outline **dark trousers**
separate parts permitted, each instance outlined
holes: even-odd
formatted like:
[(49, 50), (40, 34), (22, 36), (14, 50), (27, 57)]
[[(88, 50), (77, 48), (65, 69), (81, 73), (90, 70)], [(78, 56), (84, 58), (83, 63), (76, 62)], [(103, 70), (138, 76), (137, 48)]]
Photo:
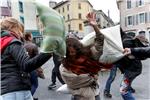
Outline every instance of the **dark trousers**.
[(63, 84), (65, 84), (65, 83), (62, 78), (59, 70), (59, 65), (60, 67), (61, 63), (60, 59), (58, 55), (53, 54), (53, 57), (54, 67), (52, 71), (52, 77), (51, 75), (52, 83), (56, 83), (56, 77), (57, 77), (59, 81)]
[(52, 73), (52, 77), (51, 75), (52, 80), (52, 84), (53, 82), (55, 85), (56, 81), (56, 77), (57, 77), (59, 81), (63, 84), (65, 84), (60, 74), (59, 69), (60, 68), (56, 69), (58, 68), (53, 68)]

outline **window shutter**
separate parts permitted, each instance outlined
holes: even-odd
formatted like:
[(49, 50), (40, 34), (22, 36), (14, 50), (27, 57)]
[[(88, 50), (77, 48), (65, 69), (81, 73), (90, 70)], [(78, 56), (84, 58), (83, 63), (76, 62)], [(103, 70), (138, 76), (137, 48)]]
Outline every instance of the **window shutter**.
[(136, 25), (138, 25), (138, 13), (136, 16)]

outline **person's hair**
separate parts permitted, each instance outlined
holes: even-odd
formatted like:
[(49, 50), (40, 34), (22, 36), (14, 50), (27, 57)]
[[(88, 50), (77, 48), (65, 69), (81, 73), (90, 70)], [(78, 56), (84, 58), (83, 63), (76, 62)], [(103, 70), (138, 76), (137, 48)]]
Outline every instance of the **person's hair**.
[(30, 32), (26, 32), (24, 36), (24, 37), (26, 41), (30, 41), (30, 38), (32, 38), (32, 33)]
[(11, 31), (15, 37), (19, 38), (23, 37), (24, 30), (24, 26), (17, 20), (16, 19), (11, 17), (9, 17), (2, 19), (0, 22), (0, 26), (2, 31), (3, 30)]
[[(93, 74), (97, 74), (98, 71), (100, 71), (102, 64), (101, 64), (97, 61), (95, 61), (95, 60), (91, 58), (92, 54), (90, 48), (84, 47), (83, 46), (80, 42), (80, 41), (74, 38), (67, 38), (66, 41), (67, 51), (66, 58), (63, 59), (62, 63), (65, 68), (72, 71), (73, 73), (78, 74), (88, 73)], [(77, 59), (72, 59), (72, 56), (70, 55), (69, 48), (72, 47), (75, 49), (76, 53), (75, 58)]]

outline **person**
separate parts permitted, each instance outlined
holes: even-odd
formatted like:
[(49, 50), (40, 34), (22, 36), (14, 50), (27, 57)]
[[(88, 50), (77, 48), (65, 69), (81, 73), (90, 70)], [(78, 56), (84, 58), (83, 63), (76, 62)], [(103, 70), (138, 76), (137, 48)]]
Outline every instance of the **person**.
[[(116, 62), (112, 65), (114, 66), (111, 68), (109, 76), (106, 82), (105, 89), (104, 90), (104, 94), (103, 92), (104, 96), (104, 97), (108, 98), (112, 98), (112, 94), (110, 92), (111, 85), (113, 82), (116, 76), (117, 70), (117, 68), (120, 68), (122, 66)], [(120, 28), (121, 41), (122, 39), (122, 42), (125, 38), (128, 39), (134, 38), (134, 36), (127, 34), (121, 29), (123, 28)], [(131, 86), (130, 91), (133, 93), (135, 93), (135, 91)]]
[(61, 57), (57, 55), (54, 53), (53, 52), (53, 57), (54, 67), (52, 71), (52, 75), (51, 78), (52, 82), (48, 87), (48, 89), (52, 89), (56, 88), (56, 76), (58, 79), (61, 83), (61, 84), (65, 84), (65, 83), (62, 78), (60, 74), (59, 67), (61, 64)]
[(102, 53), (103, 47), (102, 48), (103, 44), (104, 37), (100, 32), (97, 26), (95, 19), (95, 14), (93, 13), (89, 13), (87, 16), (89, 22), (93, 27), (96, 33), (95, 44), (91, 45), (92, 46), (84, 47), (83, 45), (78, 39), (72, 38), (67, 38), (66, 43), (67, 47), (67, 51), (66, 58), (65, 57), (62, 61), (62, 65), (60, 67), (60, 72), (62, 76), (63, 79), (67, 85), (72, 95), (72, 100), (100, 100), (99, 94), (100, 92), (98, 78), (98, 73), (104, 65), (102, 63), (98, 62), (99, 57)]
[(141, 47), (137, 48), (125, 48), (124, 50), (124, 54), (127, 55), (131, 54), (137, 58), (142, 58), (140, 57), (145, 58), (150, 58), (150, 47)]
[[(132, 95), (132, 91), (134, 91), (135, 93), (135, 91), (131, 86), (132, 83), (135, 78), (141, 74), (142, 70), (142, 65), (141, 60), (133, 56), (126, 56), (124, 57), (116, 63), (119, 63), (121, 67), (119, 67), (123, 74), (123, 79), (120, 86), (120, 91), (121, 95), (124, 100), (135, 100), (134, 96)], [(132, 38), (128, 36), (124, 36), (123, 43), (123, 47), (126, 48), (144, 47), (147, 46), (142, 43), (143, 42), (143, 38), (141, 41), (141, 38), (139, 38), (139, 36), (134, 37), (136, 38)]]
[(118, 66), (116, 65), (118, 64), (113, 64), (112, 68), (111, 68), (109, 76), (106, 82), (105, 88), (104, 91), (104, 97), (108, 98), (112, 98), (112, 94), (110, 92), (111, 85), (114, 80), (116, 76)]
[(2, 19), (0, 23), (1, 29), (1, 44), (2, 44), (0, 49), (1, 51), (1, 98), (4, 100), (33, 100), (33, 98), (31, 94), (31, 86), (30, 77), (29, 73), (41, 66), (50, 59), (51, 55), (51, 53), (41, 53), (32, 58), (30, 58), (25, 49), (23, 46), (23, 41), (22, 43), (23, 37), (24, 28), (23, 26), (19, 21), (11, 17), (7, 17), (7, 18)]
[[(26, 35), (24, 36), (25, 38), (25, 42), (24, 46), (26, 49), (30, 57), (31, 58), (36, 57), (34, 56), (38, 55), (39, 51), (38, 50), (38, 46), (35, 46), (37, 45), (32, 42), (33, 38), (32, 33), (28, 32), (24, 34)], [(32, 97), (36, 91), (38, 87), (38, 73), (37, 69), (33, 71), (30, 73), (31, 78), (30, 76), (31, 84), (31, 91)], [(34, 100), (38, 100), (38, 98), (34, 98)], [(40, 66), (38, 69), (41, 68)]]

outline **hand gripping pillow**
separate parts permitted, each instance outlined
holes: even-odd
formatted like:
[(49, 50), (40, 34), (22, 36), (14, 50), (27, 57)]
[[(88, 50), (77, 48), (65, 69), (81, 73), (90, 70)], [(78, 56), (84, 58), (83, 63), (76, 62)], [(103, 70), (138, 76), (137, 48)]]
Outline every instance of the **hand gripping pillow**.
[(66, 52), (65, 34), (65, 26), (63, 17), (57, 12), (49, 7), (43, 5), (36, 2), (35, 3), (35, 4), (37, 8), (38, 13), (41, 21), (44, 26), (43, 39), (42, 43), (41, 44), (41, 51), (46, 53), (50, 53), (53, 52), (61, 56), (65, 56)]

